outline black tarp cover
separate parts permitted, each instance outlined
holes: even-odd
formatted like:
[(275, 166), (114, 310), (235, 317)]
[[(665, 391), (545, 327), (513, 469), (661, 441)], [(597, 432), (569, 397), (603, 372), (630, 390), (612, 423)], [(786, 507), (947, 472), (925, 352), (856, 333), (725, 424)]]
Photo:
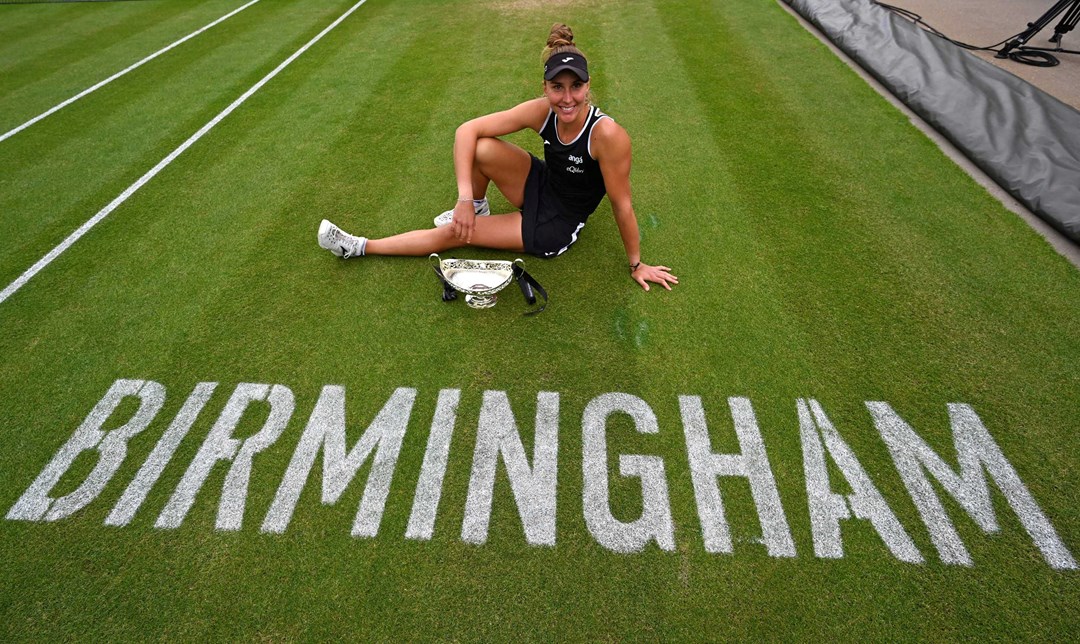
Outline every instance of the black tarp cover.
[(1019, 78), (922, 29), (867, 0), (784, 0), (928, 123), (944, 135), (991, 178), (1032, 211), (1075, 242), (1080, 243), (1080, 112)]

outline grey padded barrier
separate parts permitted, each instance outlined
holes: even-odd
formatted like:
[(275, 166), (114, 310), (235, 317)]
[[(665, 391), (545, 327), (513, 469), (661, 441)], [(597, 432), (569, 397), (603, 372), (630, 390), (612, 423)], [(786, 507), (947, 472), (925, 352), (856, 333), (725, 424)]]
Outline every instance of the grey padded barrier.
[(784, 0), (928, 123), (946, 137), (990, 177), (1033, 212), (1080, 245), (1080, 112), (1019, 78), (935, 36), (867, 0)]

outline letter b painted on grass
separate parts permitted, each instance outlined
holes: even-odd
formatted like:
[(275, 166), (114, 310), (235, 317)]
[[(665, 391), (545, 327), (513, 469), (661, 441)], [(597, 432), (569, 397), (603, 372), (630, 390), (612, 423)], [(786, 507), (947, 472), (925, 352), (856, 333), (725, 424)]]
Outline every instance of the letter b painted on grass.
[[(127, 454), (127, 442), (136, 434), (144, 430), (160, 410), (164, 402), (166, 391), (161, 384), (151, 381), (118, 379), (111, 387), (69, 439), (7, 514), (8, 520), (52, 521), (66, 517), (83, 508), (97, 497), (119, 468)], [(76, 490), (58, 499), (52, 499), (48, 495), (81, 453), (96, 448), (100, 455), (98, 463)], [(117, 410), (126, 397), (140, 398), (139, 408), (126, 424), (106, 432), (101, 429), (110, 416)]]

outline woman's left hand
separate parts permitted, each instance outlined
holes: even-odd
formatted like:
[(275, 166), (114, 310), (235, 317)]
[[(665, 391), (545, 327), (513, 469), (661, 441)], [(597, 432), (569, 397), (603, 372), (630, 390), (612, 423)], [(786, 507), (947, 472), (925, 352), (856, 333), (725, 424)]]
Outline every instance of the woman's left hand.
[(474, 207), (471, 200), (464, 201), (459, 200), (455, 207), (451, 225), (451, 231), (455, 238), (470, 245), (475, 225), (475, 214)]
[(666, 289), (670, 291), (672, 285), (678, 284), (678, 278), (670, 273), (671, 268), (664, 266), (653, 266), (641, 263), (632, 271), (631, 275), (643, 288), (646, 292), (650, 290), (649, 282), (660, 284)]

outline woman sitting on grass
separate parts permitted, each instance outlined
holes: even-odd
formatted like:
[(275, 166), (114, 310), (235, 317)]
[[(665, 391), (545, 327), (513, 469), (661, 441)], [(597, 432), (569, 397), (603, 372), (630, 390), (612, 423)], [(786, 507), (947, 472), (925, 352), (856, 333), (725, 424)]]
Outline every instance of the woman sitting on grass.
[[(606, 193), (609, 198), (628, 258), (631, 276), (648, 292), (650, 281), (669, 289), (679, 281), (666, 266), (651, 266), (641, 261), (638, 226), (630, 197), (631, 142), (625, 130), (592, 104), (586, 58), (574, 44), (572, 31), (565, 24), (554, 24), (545, 49), (544, 96), (464, 123), (455, 132), (454, 159), (459, 195), (455, 208), (434, 218), (435, 228), (417, 230), (381, 239), (368, 239), (346, 233), (325, 219), (317, 232), (320, 246), (343, 258), (371, 255), (422, 255), (470, 245), (526, 253), (545, 258), (560, 255), (568, 249)], [(496, 138), (527, 128), (537, 131), (544, 141), (544, 162), (519, 147)], [(491, 216), (485, 190), (491, 181), (520, 212)]]

